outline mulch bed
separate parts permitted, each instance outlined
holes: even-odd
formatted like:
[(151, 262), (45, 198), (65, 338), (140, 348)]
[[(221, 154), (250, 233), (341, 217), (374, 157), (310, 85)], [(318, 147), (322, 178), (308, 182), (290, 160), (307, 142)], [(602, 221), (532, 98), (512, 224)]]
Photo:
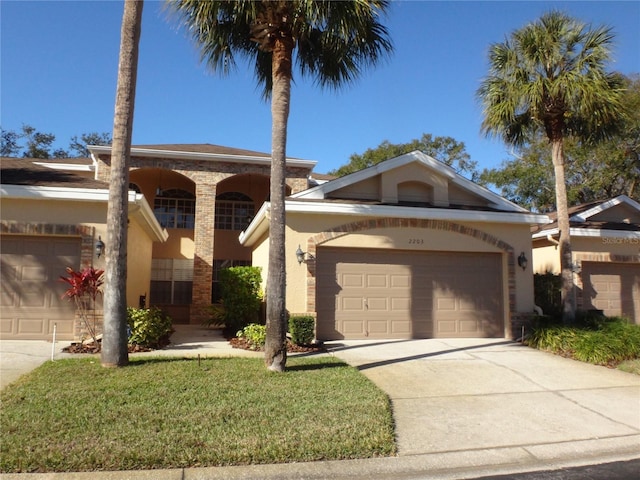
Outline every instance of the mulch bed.
[[(287, 339), (287, 353), (320, 353), (326, 351), (323, 345), (320, 344), (316, 345), (295, 345)], [(235, 348), (256, 351), (264, 351), (264, 348), (257, 349), (253, 347), (253, 345), (244, 338), (233, 337), (228, 340), (231, 346)]]
[[(100, 353), (101, 349), (100, 341), (96, 346), (93, 341), (90, 343), (73, 343), (69, 346), (62, 349), (62, 351), (66, 353), (83, 354), (93, 354)], [(136, 345), (128, 345), (128, 353), (146, 352), (155, 350), (153, 348)]]
[[(95, 345), (95, 342), (86, 343), (76, 342), (63, 349), (64, 353), (85, 354), (93, 354), (100, 353), (101, 349), (101, 344)], [(287, 339), (287, 349), (288, 353), (320, 353), (326, 351), (323, 345), (295, 345)], [(235, 337), (226, 339), (233, 348), (256, 351), (262, 351), (265, 349), (255, 349), (246, 339)], [(128, 353), (148, 352), (156, 349), (153, 348), (137, 345), (128, 345)], [(161, 348), (167, 345), (162, 345)]]

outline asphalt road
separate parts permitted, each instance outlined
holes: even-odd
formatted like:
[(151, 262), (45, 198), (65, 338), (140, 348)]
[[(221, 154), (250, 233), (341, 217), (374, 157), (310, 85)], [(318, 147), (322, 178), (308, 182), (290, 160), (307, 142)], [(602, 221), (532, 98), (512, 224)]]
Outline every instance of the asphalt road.
[(640, 479), (640, 459), (635, 460), (571, 468), (549, 471), (544, 471), (506, 475), (482, 477), (477, 478), (473, 480), (636, 480)]

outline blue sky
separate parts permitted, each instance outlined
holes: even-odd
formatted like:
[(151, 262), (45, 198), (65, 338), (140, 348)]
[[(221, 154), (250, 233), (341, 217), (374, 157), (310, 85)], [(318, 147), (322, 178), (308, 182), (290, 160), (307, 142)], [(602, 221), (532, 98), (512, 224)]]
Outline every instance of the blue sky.
[[(358, 82), (337, 92), (319, 90), (310, 80), (298, 78), (292, 90), (287, 156), (318, 161), (315, 171), (323, 173), (348, 162), (349, 156), (377, 146), (384, 140), (403, 144), (426, 133), (452, 137), (465, 144), (469, 154), (483, 168), (495, 167), (510, 156), (501, 141), (484, 138), (480, 132), (482, 113), (474, 94), (488, 70), (487, 53), (490, 43), (503, 41), (508, 34), (552, 9), (559, 9), (587, 23), (612, 26), (617, 36), (611, 69), (627, 74), (640, 72), (640, 1), (547, 2), (543, 1), (393, 1), (386, 22), (396, 50), (389, 60), (366, 73)], [(1, 43), (0, 122), (3, 129), (18, 131), (23, 123), (57, 135), (56, 147), (68, 148), (70, 137), (88, 132), (110, 132), (112, 128), (120, 29), (123, 7), (122, 1), (46, 1), (0, 0)], [(185, 143), (207, 143), (270, 152), (271, 119), (269, 105), (262, 101), (250, 68), (242, 66), (225, 79), (213, 74), (200, 62), (196, 48), (159, 1), (146, 0), (144, 8), (133, 144)]]

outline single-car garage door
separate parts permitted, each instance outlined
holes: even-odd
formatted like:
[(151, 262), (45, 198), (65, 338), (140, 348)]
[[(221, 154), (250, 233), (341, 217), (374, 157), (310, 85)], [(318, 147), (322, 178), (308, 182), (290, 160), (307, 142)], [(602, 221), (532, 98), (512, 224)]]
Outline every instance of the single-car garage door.
[(640, 323), (640, 265), (615, 263), (591, 262), (583, 262), (582, 266), (583, 286), (583, 296), (586, 309), (593, 309), (602, 310), (605, 315), (613, 316), (622, 315), (626, 316), (636, 323)]
[(54, 324), (56, 324), (57, 339), (73, 339), (74, 303), (61, 298), (66, 289), (65, 283), (59, 281), (60, 276), (66, 276), (65, 268), (70, 266), (77, 270), (80, 263), (80, 239), (63, 237), (17, 236), (3, 235), (0, 241), (0, 252), (2, 281), (1, 288), (0, 332), (3, 339), (32, 339), (51, 340)]
[(317, 335), (319, 339), (410, 338), (484, 337), (504, 337), (501, 254), (398, 251), (337, 248), (318, 248), (316, 261), (317, 289), (316, 293)]

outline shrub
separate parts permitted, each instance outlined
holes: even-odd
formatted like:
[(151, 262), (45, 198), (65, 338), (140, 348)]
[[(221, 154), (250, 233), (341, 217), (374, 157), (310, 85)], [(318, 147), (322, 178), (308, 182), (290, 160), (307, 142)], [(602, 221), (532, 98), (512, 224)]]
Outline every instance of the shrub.
[[(102, 295), (103, 275), (104, 271), (100, 269), (98, 270), (92, 267), (87, 267), (80, 271), (74, 271), (72, 267), (67, 267), (66, 271), (69, 276), (65, 277), (61, 276), (59, 280), (67, 283), (69, 287), (62, 296), (73, 300), (87, 331), (91, 337), (95, 346), (99, 348), (100, 344), (97, 339), (98, 331), (98, 323), (96, 311), (96, 301), (98, 296)], [(90, 310), (92, 313), (91, 318), (89, 314)]]
[(299, 345), (310, 345), (315, 336), (314, 331), (315, 321), (313, 316), (291, 316), (289, 319), (288, 325), (292, 343)]
[(543, 350), (547, 350), (585, 362), (601, 365), (615, 365), (623, 361), (640, 357), (640, 326), (631, 324), (621, 317), (605, 317), (601, 315), (587, 314), (582, 314), (577, 316), (576, 326), (563, 326), (559, 325), (541, 326), (534, 329), (528, 341), (529, 346)]
[(148, 309), (141, 309), (129, 307), (127, 310), (127, 320), (131, 333), (129, 337), (129, 343), (148, 347), (157, 348), (163, 345), (173, 331), (171, 318), (159, 309), (155, 307)]
[(239, 338), (243, 338), (249, 342), (252, 349), (259, 350), (263, 348), (265, 344), (266, 340), (266, 327), (267, 326), (253, 323), (246, 326), (241, 330), (237, 332), (236, 336)]
[(220, 271), (221, 301), (221, 306), (211, 306), (212, 319), (208, 323), (213, 324), (219, 324), (223, 322), (230, 333), (240, 330), (249, 324), (258, 322), (260, 309), (263, 295), (261, 289), (261, 267), (231, 267)]

